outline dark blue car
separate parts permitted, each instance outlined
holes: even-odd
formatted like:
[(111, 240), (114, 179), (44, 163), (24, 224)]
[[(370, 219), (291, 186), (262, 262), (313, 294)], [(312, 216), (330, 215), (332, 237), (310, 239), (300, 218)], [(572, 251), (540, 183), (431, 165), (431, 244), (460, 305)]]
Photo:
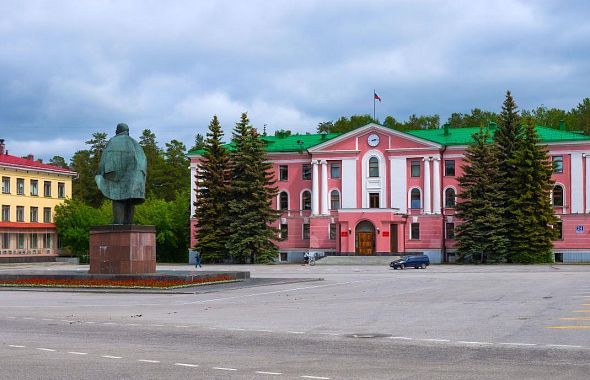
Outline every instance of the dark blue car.
[(429, 257), (426, 255), (419, 255), (417, 256), (404, 256), (401, 258), (390, 263), (390, 267), (394, 269), (403, 269), (407, 267), (413, 267), (417, 269), (419, 268), (424, 269), (430, 264)]

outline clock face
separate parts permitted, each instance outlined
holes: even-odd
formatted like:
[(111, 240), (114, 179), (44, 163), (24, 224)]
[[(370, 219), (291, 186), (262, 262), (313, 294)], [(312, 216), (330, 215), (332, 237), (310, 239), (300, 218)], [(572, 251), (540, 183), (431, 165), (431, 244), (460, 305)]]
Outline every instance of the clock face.
[(372, 134), (368, 136), (367, 141), (368, 145), (372, 147), (374, 147), (378, 145), (380, 140), (379, 136), (376, 134)]

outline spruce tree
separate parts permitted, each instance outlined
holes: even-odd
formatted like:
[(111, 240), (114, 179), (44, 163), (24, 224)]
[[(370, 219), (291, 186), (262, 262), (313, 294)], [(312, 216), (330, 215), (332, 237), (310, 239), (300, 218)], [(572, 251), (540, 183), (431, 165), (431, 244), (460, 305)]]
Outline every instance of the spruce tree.
[(499, 201), (498, 206), (502, 209), (503, 217), (501, 222), (505, 225), (507, 244), (507, 260), (512, 261), (515, 251), (511, 244), (514, 242), (517, 226), (514, 217), (514, 210), (511, 209), (511, 200), (519, 196), (521, 190), (520, 185), (515, 173), (518, 163), (515, 159), (517, 152), (521, 149), (523, 129), (521, 125), (521, 119), (517, 112), (517, 107), (511, 95), (510, 91), (507, 91), (505, 100), (502, 107), (502, 111), (499, 116), (499, 124), (494, 135), (494, 143), (496, 147), (496, 153), (498, 164), (498, 176), (496, 180), (499, 186)]
[(222, 262), (227, 256), (225, 245), (229, 230), (227, 216), (227, 205), (229, 200), (230, 180), (230, 154), (222, 144), (223, 134), (216, 115), (214, 116), (209, 126), (202, 157), (197, 167), (197, 172), (195, 184), (197, 188), (197, 198), (195, 215), (198, 220), (196, 232), (197, 242), (195, 248), (201, 253), (203, 260), (210, 262)]
[(230, 234), (227, 241), (227, 247), (230, 255), (234, 261), (244, 263), (266, 263), (271, 262), (278, 256), (278, 249), (273, 242), (277, 237), (277, 231), (269, 225), (278, 219), (279, 213), (271, 207), (271, 201), (277, 195), (277, 190), (271, 164), (267, 160), (264, 143), (259, 137), (256, 131), (250, 124), (246, 113), (243, 113), (233, 132), (232, 141), (235, 146), (235, 150), (232, 154), (232, 167), (231, 186), (229, 206), (229, 218)]
[(551, 228), (557, 221), (550, 200), (550, 194), (554, 183), (551, 178), (553, 170), (552, 165), (548, 158), (546, 146), (539, 145), (540, 141), (532, 120), (528, 120), (528, 124), (524, 127), (522, 143), (520, 148), (508, 163), (514, 168), (513, 177), (520, 191), (517, 196), (509, 199), (508, 208), (511, 214), (514, 228), (511, 244), (511, 261), (522, 263), (541, 263), (552, 262), (552, 241), (556, 232)]
[(458, 178), (462, 191), (459, 195), (459, 200), (456, 206), (456, 216), (463, 221), (457, 228), (457, 252), (460, 261), (471, 261), (483, 263), (504, 261), (506, 253), (506, 233), (503, 221), (503, 210), (500, 206), (499, 184), (496, 180), (498, 176), (498, 163), (494, 145), (490, 143), (490, 135), (488, 130), (480, 126), (480, 131), (472, 136), (473, 141), (466, 149), (464, 159), (465, 163), (462, 167), (464, 174)]

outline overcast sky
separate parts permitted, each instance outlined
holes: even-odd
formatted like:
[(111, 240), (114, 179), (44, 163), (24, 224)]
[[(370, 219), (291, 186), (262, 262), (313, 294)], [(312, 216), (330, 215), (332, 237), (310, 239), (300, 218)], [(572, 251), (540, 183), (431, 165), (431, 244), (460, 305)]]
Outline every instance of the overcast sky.
[(377, 107), (378, 119), (390, 114), (402, 122), (411, 114), (440, 114), (443, 121), (453, 112), (469, 112), (473, 107), (498, 112), (507, 89), (511, 90), (520, 109), (542, 105), (570, 110), (590, 93), (590, 1), (304, 1), (300, 0), (282, 1), (158, 1), (40, 1), (4, 0), (0, 2), (0, 138), (4, 138), (11, 155), (33, 154), (47, 159), (57, 154), (69, 158), (96, 130), (113, 135), (117, 122), (126, 122), (136, 139), (144, 128), (152, 129), (161, 145), (174, 138), (192, 146), (195, 133), (205, 133), (212, 115), (218, 114), (227, 137), (242, 111), (247, 111), (254, 126), (261, 129), (265, 123), (269, 132), (284, 128), (303, 133), (315, 131), (317, 123), (355, 114), (372, 113), (374, 88), (383, 100)]

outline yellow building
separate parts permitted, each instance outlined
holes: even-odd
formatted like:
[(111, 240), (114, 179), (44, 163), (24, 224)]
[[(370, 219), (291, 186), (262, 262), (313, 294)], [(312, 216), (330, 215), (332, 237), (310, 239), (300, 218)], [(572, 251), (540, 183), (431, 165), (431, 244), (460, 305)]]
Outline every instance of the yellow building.
[(72, 180), (77, 174), (70, 170), (42, 163), (35, 161), (32, 155), (26, 158), (11, 156), (5, 148), (4, 141), (0, 139), (0, 184), (1, 188), (0, 199), (1, 212), (0, 217), (0, 262), (15, 261), (39, 261), (52, 258), (57, 256), (58, 250), (56, 227), (53, 220), (55, 206), (61, 203), (72, 195)]

